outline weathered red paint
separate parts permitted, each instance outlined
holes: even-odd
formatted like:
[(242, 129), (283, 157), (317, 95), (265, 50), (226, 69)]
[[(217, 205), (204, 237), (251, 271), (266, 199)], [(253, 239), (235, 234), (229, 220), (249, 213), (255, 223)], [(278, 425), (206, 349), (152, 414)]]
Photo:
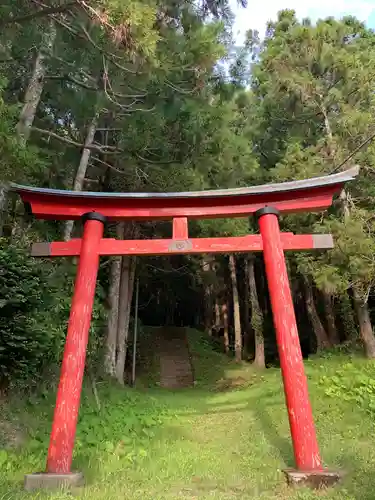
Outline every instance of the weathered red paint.
[[(261, 235), (250, 235), (242, 237), (208, 238), (198, 238), (184, 239), (184, 226), (176, 229), (174, 224), (173, 236), (181, 234), (181, 238), (169, 239), (141, 240), (129, 240), (101, 239), (99, 247), (99, 254), (103, 256), (118, 255), (164, 255), (174, 253), (179, 254), (249, 252), (259, 252), (264, 250)], [(333, 248), (333, 243), (331, 235), (295, 235), (291, 233), (280, 233), (283, 250), (301, 250), (325, 248)], [(67, 242), (37, 243), (32, 246), (32, 256), (60, 257), (65, 256), (79, 256), (81, 248), (81, 239), (75, 239)]]
[(112, 220), (133, 219), (145, 219), (149, 220), (162, 219), (166, 220), (176, 217), (202, 218), (237, 217), (246, 216), (269, 204), (286, 213), (321, 210), (331, 206), (333, 195), (339, 191), (345, 183), (355, 178), (358, 174), (358, 168), (354, 167), (346, 171), (326, 176), (309, 179), (247, 187), (191, 192), (163, 193), (119, 193), (83, 192), (38, 188), (28, 186), (12, 185), (12, 189), (19, 194), (29, 210), (38, 218), (67, 219), (76, 219), (91, 211), (97, 211)]
[(259, 216), (259, 225), (263, 243), (263, 252), (277, 341), (287, 407), (297, 469), (305, 471), (321, 470), (322, 466), (308, 393), (307, 382), (305, 374), (292, 298), (287, 271), (279, 227), (278, 216), (271, 213)]
[(259, 195), (235, 195), (223, 197), (181, 198), (107, 198), (103, 197), (91, 198), (54, 194), (41, 194), (25, 191), (19, 191), (23, 201), (31, 206), (32, 212), (36, 218), (57, 220), (78, 219), (85, 213), (92, 211), (96, 211), (104, 215), (110, 220), (121, 220), (125, 219), (138, 220), (168, 220), (177, 217), (188, 217), (197, 219), (227, 217), (245, 217), (263, 207), (267, 204), (271, 204), (284, 213), (307, 212), (324, 210), (331, 205), (333, 196), (343, 185), (329, 185), (309, 190), (305, 189), (292, 193), (286, 191)]
[(183, 240), (187, 240), (188, 238), (188, 221), (187, 217), (177, 217), (173, 218), (173, 231), (172, 235), (173, 239)]
[(47, 460), (47, 472), (54, 473), (70, 473), (73, 451), (81, 392), (89, 330), (94, 299), (99, 261), (99, 247), (103, 232), (103, 222), (96, 220), (86, 220), (84, 227), (81, 249), (70, 315), (58, 390)]

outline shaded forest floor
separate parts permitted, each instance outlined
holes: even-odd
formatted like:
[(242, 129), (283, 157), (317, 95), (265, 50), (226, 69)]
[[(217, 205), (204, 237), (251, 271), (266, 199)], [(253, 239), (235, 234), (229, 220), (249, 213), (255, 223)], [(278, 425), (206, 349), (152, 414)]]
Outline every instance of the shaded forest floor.
[(47, 389), (41, 396), (11, 402), (1, 408), (0, 437), (0, 496), (1, 500), (26, 499), (46, 499), (63, 500), (73, 498), (92, 500), (247, 499), (350, 499), (373, 500), (375, 496), (375, 427), (374, 423), (375, 395), (375, 364), (339, 352), (306, 362), (310, 391), (322, 454), (327, 466), (347, 470), (347, 475), (341, 486), (319, 493), (306, 490), (291, 490), (286, 487), (282, 469), (294, 465), (279, 369), (271, 369), (261, 374), (254, 371), (249, 365), (239, 366), (213, 350), (210, 345), (191, 332), (191, 346), (197, 382), (196, 387), (173, 392), (139, 382), (136, 389), (122, 389), (103, 383), (97, 385), (102, 406), (99, 412), (88, 386), (83, 397), (74, 463), (75, 467), (85, 473), (87, 487), (73, 492), (27, 493), (22, 490), (23, 474), (44, 469), (54, 397)]

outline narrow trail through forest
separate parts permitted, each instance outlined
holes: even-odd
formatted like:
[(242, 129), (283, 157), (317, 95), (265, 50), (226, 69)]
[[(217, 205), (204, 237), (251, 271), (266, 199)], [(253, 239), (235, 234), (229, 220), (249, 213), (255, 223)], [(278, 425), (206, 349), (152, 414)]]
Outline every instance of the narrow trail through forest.
[(157, 347), (159, 351), (160, 365), (160, 386), (166, 388), (172, 388), (191, 387), (194, 382), (192, 365), (188, 345), (187, 333), (184, 328), (170, 327), (164, 327), (157, 330), (156, 335), (157, 343)]

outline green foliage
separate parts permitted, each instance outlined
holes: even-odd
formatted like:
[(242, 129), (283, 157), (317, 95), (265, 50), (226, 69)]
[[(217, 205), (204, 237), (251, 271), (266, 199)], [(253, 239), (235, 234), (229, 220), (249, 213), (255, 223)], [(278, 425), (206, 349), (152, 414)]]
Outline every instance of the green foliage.
[(362, 366), (359, 372), (357, 365), (351, 362), (347, 362), (332, 376), (323, 376), (319, 382), (324, 388), (325, 394), (330, 397), (343, 400), (352, 403), (354, 408), (358, 407), (363, 408), (373, 419), (375, 415), (375, 381), (373, 375), (373, 371), (374, 367), (372, 361)]
[[(173, 413), (161, 402), (155, 397), (130, 390), (126, 390), (101, 383), (98, 391), (101, 402), (101, 407), (100, 411), (96, 408), (94, 399), (88, 389), (84, 389), (77, 431), (74, 453), (74, 461), (84, 464), (94, 456), (101, 457), (98, 465), (102, 469), (106, 467), (112, 470), (138, 466), (149, 457), (150, 444), (154, 439), (161, 426), (167, 422), (173, 417)], [(29, 420), (26, 424), (28, 432), (27, 446), (22, 454), (24, 463), (33, 468), (42, 468), (46, 450), (48, 446), (50, 428), (45, 419), (51, 415), (50, 409), (53, 405), (53, 395), (46, 393), (46, 400), (29, 399), (27, 406), (22, 409), (33, 415), (37, 411), (39, 422), (34, 422)], [(0, 450), (0, 463), (7, 474), (17, 473), (20, 467), (20, 456), (18, 451), (9, 448)]]
[[(66, 333), (66, 326), (70, 308), (73, 280), (73, 269), (69, 267), (58, 267), (47, 262), (38, 262), (28, 256), (25, 250), (15, 245), (9, 245), (2, 240), (0, 248), (0, 373), (0, 380), (7, 382), (27, 381), (32, 384), (43, 378), (43, 370), (52, 364), (59, 363), (62, 352)], [(92, 333), (91, 345), (99, 344), (98, 335), (102, 328), (103, 316), (103, 309), (97, 304), (94, 310), (93, 320), (91, 329)]]
[[(31, 19), (27, 25), (9, 22), (0, 39), (0, 49), (5, 58), (1, 65), (0, 138), (3, 172), (0, 182), (23, 179), (25, 183), (64, 189), (73, 186), (78, 164), (85, 180), (74, 184), (81, 189), (115, 191), (180, 191), (236, 187), (276, 181), (306, 178), (328, 173), (367, 137), (375, 111), (371, 71), (375, 61), (375, 35), (354, 18), (300, 22), (293, 11), (283, 9), (274, 23), (269, 23), (264, 41), (250, 29), (244, 48), (235, 51), (231, 38), (231, 18), (228, 1), (193, 2), (96, 0), (90, 3), (83, 1), (74, 9), (55, 16)], [(363, 167), (360, 180), (349, 196), (350, 220), (343, 220), (340, 203), (335, 205), (327, 219), (311, 214), (282, 218), (283, 229), (298, 232), (332, 232), (337, 246), (330, 252), (292, 256), (293, 272), (308, 274), (318, 288), (340, 297), (352, 287), (366, 300), (375, 281), (374, 250), (374, 227), (371, 214), (374, 189), (375, 148), (371, 147), (354, 157)], [(30, 306), (27, 328), (37, 332), (42, 343), (44, 328), (53, 339), (63, 339), (61, 326), (66, 320), (71, 294), (72, 268), (66, 283), (62, 278), (67, 268), (56, 261), (48, 270), (53, 269), (53, 286), (65, 291), (47, 293), (39, 299), (49, 307)], [(163, 312), (178, 295), (196, 299), (191, 302), (199, 304), (202, 279), (197, 261), (189, 258), (182, 262), (190, 276), (184, 285), (163, 285), (152, 283), (145, 287), (156, 310)], [(100, 274), (89, 348), (89, 363), (95, 363), (103, 345), (104, 304), (108, 290), (108, 266)], [(30, 92), (31, 76), (38, 60), (42, 77), (31, 89), (40, 96), (27, 146), (20, 145), (15, 130), (22, 107), (21, 102)], [(195, 236), (239, 236), (252, 232), (248, 219), (194, 221), (189, 228)], [(59, 239), (62, 226), (54, 222), (33, 224), (20, 236), (13, 216), (13, 242)], [(6, 19), (20, 15), (28, 4), (25, 0), (15, 6), (9, 0), (1, 9)], [(171, 228), (143, 225), (141, 237), (165, 237)], [(224, 295), (226, 278), (215, 270), (205, 277)], [(93, 123), (96, 129), (90, 156), (81, 152)], [(48, 350), (57, 360), (61, 351), (61, 340), (52, 347), (48, 339)], [(13, 318), (23, 332), (26, 316)], [(254, 328), (259, 331), (261, 318), (253, 315)], [(174, 266), (163, 263), (163, 271), (174, 272)], [(227, 72), (219, 71), (224, 58)]]
[(343, 327), (344, 338), (351, 340), (357, 340), (358, 336), (358, 332), (356, 324), (354, 318), (354, 314), (351, 302), (348, 293), (344, 293), (339, 297), (338, 304), (338, 312), (340, 317), (344, 319), (342, 329)]
[(317, 255), (311, 254), (297, 255), (296, 259), (300, 272), (313, 276), (316, 284), (321, 290), (325, 290), (331, 294), (340, 295), (353, 286), (364, 296), (373, 285), (375, 278), (375, 269), (373, 263), (373, 257), (375, 249), (374, 230), (372, 215), (365, 210), (353, 209), (350, 219), (342, 220), (333, 215), (318, 223), (313, 224), (314, 233), (331, 233), (334, 238), (335, 245), (332, 250)]
[(23, 180), (26, 175), (32, 177), (41, 172), (46, 167), (46, 163), (39, 154), (39, 150), (34, 146), (25, 147), (21, 146), (14, 133), (14, 128), (17, 121), (17, 116), (19, 113), (19, 107), (15, 105), (7, 105), (3, 99), (3, 90), (7, 83), (6, 80), (2, 80), (0, 72), (0, 156), (2, 161), (1, 174), (1, 182), (12, 180), (13, 181)]
[(94, 401), (88, 400), (83, 406), (78, 429), (75, 454), (90, 452), (90, 447), (111, 453), (117, 453), (119, 457), (124, 456), (131, 464), (147, 455), (148, 442), (155, 436), (155, 431), (168, 415), (166, 409), (154, 398), (122, 391), (109, 388), (100, 392), (100, 396), (103, 401), (103, 406), (99, 412), (92, 406)]
[[(114, 41), (124, 46), (124, 49), (131, 52), (134, 56), (137, 54), (143, 54), (147, 57), (153, 56), (155, 52), (157, 43), (159, 36), (155, 29), (156, 13), (156, 2), (152, 1), (141, 1), (133, 0), (129, 2), (124, 2), (120, 0), (104, 0), (100, 2), (100, 8), (104, 10), (107, 15), (106, 23), (107, 22), (114, 27), (112, 34)], [(104, 25), (104, 30), (106, 29), (106, 25)]]
[[(79, 448), (74, 458), (74, 468), (84, 472), (87, 484), (78, 492), (81, 500), (94, 500), (126, 498), (130, 500), (151, 500), (168, 497), (173, 500), (195, 496), (204, 500), (217, 499), (262, 497), (266, 499), (285, 497), (292, 500), (316, 500), (317, 493), (306, 488), (288, 489), (281, 468), (293, 465), (293, 454), (290, 442), (290, 432), (279, 370), (269, 369), (261, 375), (247, 366), (230, 363), (226, 357), (209, 351), (209, 346), (195, 335), (198, 379), (208, 373), (207, 384), (177, 392), (160, 389), (126, 390), (98, 384), (99, 396), (103, 404), (102, 418), (96, 411), (88, 387), (84, 392), (78, 432)], [(356, 358), (337, 354), (323, 361), (317, 359), (307, 362), (310, 391), (319, 442), (325, 466), (350, 471), (338, 485), (323, 492), (323, 497), (328, 500), (360, 498), (366, 500), (373, 499), (374, 481), (372, 473), (375, 461), (373, 422), (374, 416), (366, 404), (342, 397), (345, 389), (331, 395), (326, 394), (335, 376), (350, 392), (350, 381), (356, 379), (355, 386), (370, 387), (373, 394), (373, 384), (369, 379), (374, 366)], [(34, 498), (49, 500), (69, 500), (75, 492), (61, 491), (29, 493), (23, 490), (23, 475), (34, 470), (44, 470), (53, 401), (48, 399), (26, 405), (24, 401), (14, 401), (7, 409), (13, 419), (27, 427), (30, 437), (17, 449), (8, 447), (0, 453), (2, 472), (0, 479), (0, 495), (20, 500)]]
[(372, 286), (375, 281), (375, 269), (373, 259), (375, 249), (374, 228), (375, 230), (372, 214), (365, 210), (356, 209), (352, 211), (350, 219), (344, 221), (331, 217), (324, 222), (320, 227), (322, 231), (331, 232), (335, 239), (335, 248), (329, 252), (327, 256), (322, 256), (320, 260), (322, 265), (315, 267), (314, 272), (318, 286), (325, 287), (331, 287), (334, 292), (349, 288), (354, 285), (365, 295)]
[(375, 282), (373, 259), (375, 244), (375, 235), (371, 201), (373, 197), (374, 150), (372, 144), (366, 151), (360, 150), (347, 163), (343, 163), (359, 145), (366, 142), (373, 127), (374, 94), (369, 83), (372, 79), (371, 68), (375, 60), (374, 33), (354, 18), (320, 20), (316, 24), (297, 20), (294, 12), (285, 10), (279, 13), (278, 20), (270, 24), (264, 42), (260, 45), (257, 62), (253, 69), (253, 92), (258, 99), (256, 108), (257, 126), (254, 132), (260, 153), (259, 161), (268, 171), (268, 179), (282, 181), (307, 178), (332, 173), (343, 162), (342, 169), (356, 162), (361, 166), (359, 180), (345, 191), (346, 197), (336, 201), (327, 218), (311, 214), (290, 216), (282, 220), (283, 229), (301, 232), (332, 233), (335, 244), (334, 250), (322, 253), (301, 253), (292, 258), (297, 264), (298, 271), (313, 278), (318, 288), (329, 294), (344, 295), (352, 287), (365, 305)]
[(26, 378), (36, 376), (50, 354), (53, 341), (52, 331), (40, 328), (40, 312), (44, 307), (47, 311), (51, 304), (48, 287), (44, 283), (45, 276), (40, 265), (36, 265), (23, 251), (12, 246), (6, 246), (2, 243), (0, 251), (0, 277), (1, 283), (0, 314), (0, 378), (9, 380), (12, 376), (17, 377), (22, 376)]
[[(198, 387), (207, 387), (211, 388), (221, 375), (223, 370), (229, 369), (231, 366), (231, 360), (222, 356), (222, 346), (215, 345), (215, 340), (203, 334), (192, 329), (188, 330), (189, 348), (191, 353), (194, 369), (194, 376), (197, 383)], [(217, 369), (220, 363), (220, 370)]]

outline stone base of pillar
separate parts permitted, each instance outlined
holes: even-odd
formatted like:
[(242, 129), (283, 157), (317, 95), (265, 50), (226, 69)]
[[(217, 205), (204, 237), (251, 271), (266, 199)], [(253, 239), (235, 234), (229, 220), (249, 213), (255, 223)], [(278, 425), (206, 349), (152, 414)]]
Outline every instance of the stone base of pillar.
[(325, 469), (321, 470), (307, 471), (302, 471), (294, 469), (286, 469), (283, 471), (285, 474), (287, 479), (288, 485), (293, 486), (305, 486), (309, 487), (313, 489), (317, 489), (324, 488), (332, 486), (336, 483), (343, 477), (344, 473), (340, 471), (334, 471)]
[(24, 485), (25, 490), (29, 491), (41, 489), (50, 489), (69, 488), (82, 486), (84, 481), (83, 474), (79, 472), (62, 474), (58, 473), (39, 473), (29, 474), (25, 476)]

